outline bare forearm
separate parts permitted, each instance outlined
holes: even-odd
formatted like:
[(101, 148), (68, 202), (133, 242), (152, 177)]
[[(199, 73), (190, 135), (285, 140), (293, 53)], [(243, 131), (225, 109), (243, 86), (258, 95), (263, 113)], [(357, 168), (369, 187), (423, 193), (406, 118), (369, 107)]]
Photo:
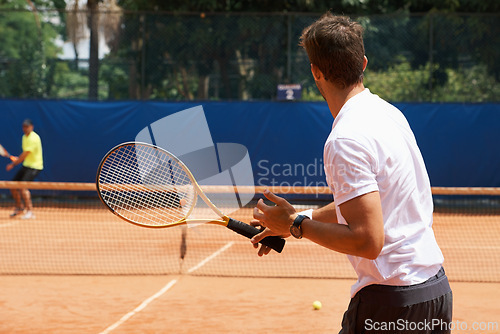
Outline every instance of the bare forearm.
[(335, 251), (346, 254), (368, 258), (374, 258), (373, 253), (373, 241), (369, 235), (360, 231), (354, 231), (347, 225), (318, 221), (309, 219), (305, 219), (302, 224), (303, 237), (308, 239), (322, 246)]
[(29, 154), (31, 152), (27, 151), (22, 152), (21, 154), (14, 163), (14, 165), (18, 165), (22, 163)]
[[(312, 218), (303, 219), (301, 227), (303, 236), (320, 245), (338, 252), (373, 259), (377, 258), (384, 244), (384, 232), (383, 217), (378, 192), (372, 192), (357, 197), (341, 204), (338, 208), (347, 224), (338, 224), (335, 204), (331, 203), (322, 208), (313, 211)], [(264, 226), (265, 228), (262, 232), (255, 236), (251, 240), (254, 246), (266, 236), (275, 235), (290, 236), (290, 226), (297, 216), (297, 211), (288, 201), (266, 190), (264, 196), (277, 205), (268, 206), (261, 198), (254, 209), (253, 216), (255, 220), (250, 223), (254, 226)], [(269, 253), (270, 248), (263, 246), (259, 249), (259, 256)]]
[(314, 210), (312, 214), (312, 219), (320, 222), (329, 223), (338, 223), (337, 215), (336, 213), (335, 204), (332, 202), (320, 208)]

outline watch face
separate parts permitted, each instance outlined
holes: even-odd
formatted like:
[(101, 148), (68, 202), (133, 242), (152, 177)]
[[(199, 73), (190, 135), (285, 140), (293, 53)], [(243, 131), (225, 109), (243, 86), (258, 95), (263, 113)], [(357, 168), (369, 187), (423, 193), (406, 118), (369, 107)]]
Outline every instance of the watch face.
[(293, 225), (290, 228), (290, 233), (296, 238), (301, 238), (302, 234), (300, 228)]

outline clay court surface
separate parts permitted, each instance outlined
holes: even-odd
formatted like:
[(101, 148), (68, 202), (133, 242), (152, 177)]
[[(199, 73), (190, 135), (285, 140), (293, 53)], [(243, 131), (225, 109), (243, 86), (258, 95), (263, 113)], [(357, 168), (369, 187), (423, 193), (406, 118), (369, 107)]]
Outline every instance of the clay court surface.
[[(334, 333), (338, 332), (343, 313), (349, 303), (349, 289), (353, 282), (352, 271), (343, 255), (338, 255), (303, 240), (289, 240), (283, 253), (259, 259), (247, 240), (219, 226), (204, 226), (188, 229), (188, 254), (180, 267), (178, 256), (178, 242), (182, 227), (158, 230), (140, 228), (121, 221), (105, 210), (86, 208), (84, 216), (74, 208), (38, 208), (36, 220), (26, 221), (7, 218), (10, 208), (0, 208), (0, 270), (0, 333)], [(454, 321), (458, 329), (452, 333), (500, 333), (500, 275), (498, 266), (500, 225), (498, 215), (479, 216), (436, 214), (434, 227), (447, 261), (445, 265), (454, 293)], [(155, 273), (165, 254), (174, 258), (163, 267), (168, 273)], [(320, 311), (313, 310), (312, 302), (319, 299), (324, 305)], [(237, 212), (235, 217), (244, 220), (249, 212)], [(330, 275), (349, 278), (319, 278)], [(254, 275), (275, 277), (233, 277)], [(473, 282), (482, 279), (490, 282)]]
[[(0, 298), (0, 333), (203, 333), (338, 333), (342, 315), (349, 301), (349, 287), (353, 280), (319, 279), (294, 279), (234, 278), (179, 276), (0, 276), (2, 291)], [(453, 283), (454, 297), (454, 321), (459, 321), (461, 328), (471, 327), (476, 323), (500, 322), (500, 284), (462, 283)], [(141, 309), (137, 308), (173, 280), (178, 280), (169, 289)], [(458, 330), (453, 333), (499, 333), (497, 326), (490, 331)], [(312, 309), (313, 300), (320, 300), (324, 306), (319, 312)], [(126, 316), (131, 316), (112, 330), (105, 331)]]

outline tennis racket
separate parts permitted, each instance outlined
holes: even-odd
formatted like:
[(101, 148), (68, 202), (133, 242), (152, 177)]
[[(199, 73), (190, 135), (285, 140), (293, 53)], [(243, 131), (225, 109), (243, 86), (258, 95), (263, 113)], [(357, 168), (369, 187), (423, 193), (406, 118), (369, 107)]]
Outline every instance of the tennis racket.
[(16, 159), (15, 157), (9, 154), (1, 144), (0, 145), (0, 156), (8, 158), (12, 161), (15, 161)]
[[(135, 142), (128, 142), (119, 145), (110, 150), (103, 158), (98, 169), (96, 183), (99, 197), (109, 210), (119, 217), (130, 223), (145, 227), (158, 228), (171, 227), (191, 223), (206, 223), (222, 225), (243, 236), (251, 238), (261, 231), (250, 225), (228, 217), (211, 202), (202, 190), (185, 164), (172, 154), (161, 148), (150, 144)], [(197, 202), (199, 196), (219, 218), (195, 219), (189, 218)], [(263, 239), (261, 243), (281, 253), (285, 243), (285, 239), (275, 236), (271, 236)]]

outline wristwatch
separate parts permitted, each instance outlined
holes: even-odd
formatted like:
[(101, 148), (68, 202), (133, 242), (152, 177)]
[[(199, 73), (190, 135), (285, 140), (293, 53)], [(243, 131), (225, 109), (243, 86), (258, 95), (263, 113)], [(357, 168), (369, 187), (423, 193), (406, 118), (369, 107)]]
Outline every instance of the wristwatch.
[(294, 221), (290, 227), (290, 232), (292, 236), (298, 239), (301, 239), (302, 237), (302, 230), (301, 225), (304, 219), (308, 218), (307, 216), (303, 215), (298, 215), (294, 220)]

